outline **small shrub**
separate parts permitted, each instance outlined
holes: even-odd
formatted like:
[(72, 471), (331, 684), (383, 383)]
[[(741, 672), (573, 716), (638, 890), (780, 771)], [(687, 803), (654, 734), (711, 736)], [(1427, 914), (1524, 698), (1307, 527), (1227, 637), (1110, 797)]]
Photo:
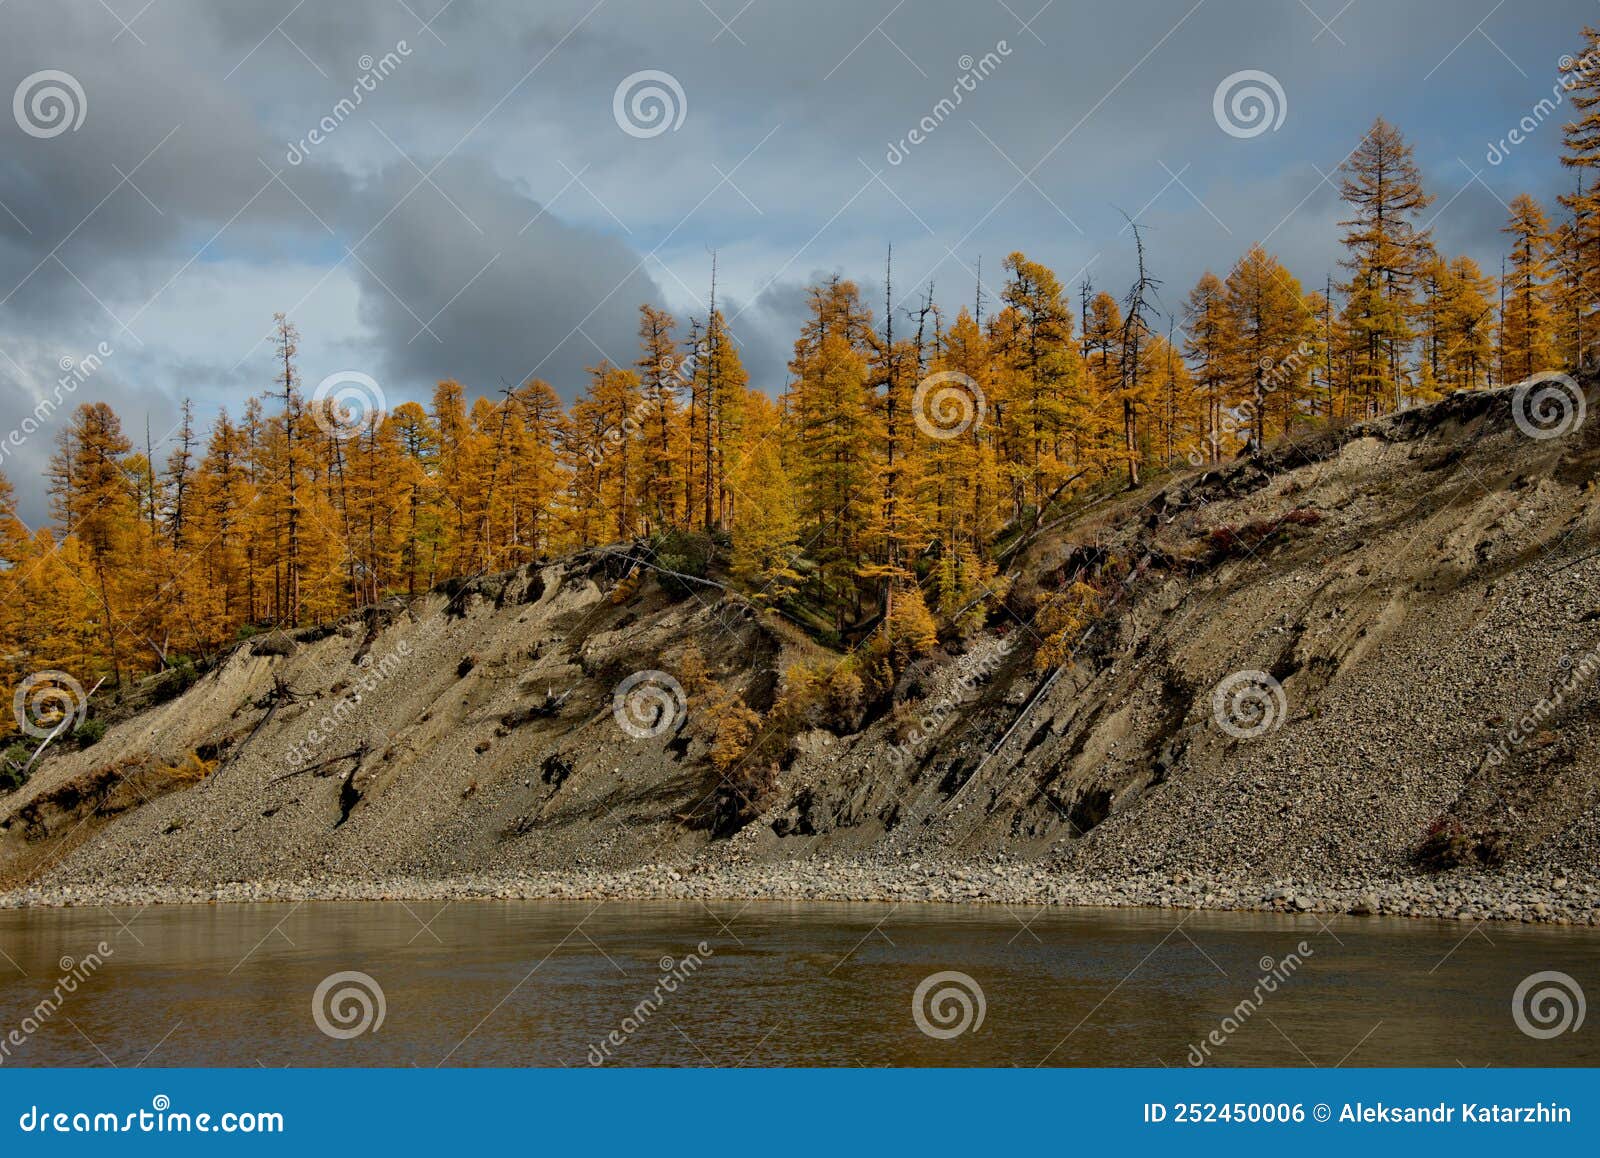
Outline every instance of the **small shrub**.
[(558, 791), (574, 770), (571, 761), (558, 752), (547, 757), (540, 766), (539, 779), (543, 783), (552, 785)]
[(185, 657), (177, 657), (167, 668), (149, 679), (147, 705), (152, 706), (166, 703), (183, 694), (199, 680), (200, 674), (192, 661)]
[(828, 679), (826, 697), (830, 723), (846, 731), (853, 731), (861, 711), (864, 698), (865, 686), (861, 678), (847, 662), (839, 665)]
[(1251, 554), (1288, 527), (1314, 527), (1324, 519), (1322, 513), (1312, 508), (1296, 508), (1277, 518), (1234, 526), (1225, 524), (1212, 529), (1206, 536), (1207, 544), (1215, 556), (1222, 557), (1236, 557)]
[(1431, 824), (1418, 848), (1413, 852), (1412, 859), (1421, 867), (1430, 871), (1443, 871), (1464, 866), (1496, 867), (1503, 864), (1509, 852), (1509, 837), (1504, 831), (1496, 829), (1468, 832), (1458, 819), (1442, 816)]
[(818, 723), (818, 706), (822, 698), (824, 685), (823, 675), (815, 666), (805, 663), (791, 664), (784, 674), (777, 699), (772, 710), (773, 716), (781, 721), (789, 732), (794, 733)]
[(868, 705), (893, 686), (893, 670), (883, 655), (864, 654), (837, 661), (827, 659), (792, 664), (785, 673), (780, 693), (771, 713), (791, 735), (807, 728), (823, 728), (842, 733), (857, 730)]
[(285, 657), (293, 654), (296, 646), (294, 640), (287, 634), (279, 630), (272, 630), (253, 639), (251, 645), (251, 654), (257, 656)]
[(746, 706), (740, 697), (734, 696), (731, 701), (721, 706), (717, 719), (715, 736), (710, 748), (710, 759), (719, 773), (726, 774), (734, 771), (744, 758), (751, 742), (761, 728), (762, 720), (761, 715)]
[(697, 644), (691, 640), (684, 650), (678, 665), (678, 671), (681, 685), (688, 696), (698, 696), (708, 691), (714, 682), (711, 676), (710, 670)]
[(639, 567), (617, 582), (609, 597), (609, 602), (616, 607), (625, 603), (635, 595), (642, 583), (646, 568)]
[(780, 782), (778, 766), (774, 763), (763, 764), (753, 760), (741, 764), (726, 774), (723, 786), (719, 792), (713, 825), (716, 835), (727, 835), (753, 820), (771, 803), (777, 792)]
[[(653, 545), (656, 565), (668, 571), (697, 578), (705, 578), (715, 555), (715, 542), (709, 537), (700, 533), (674, 530), (659, 537)], [(696, 586), (672, 575), (657, 572), (657, 578), (662, 589), (678, 597), (686, 597), (694, 592)]]
[(0, 792), (10, 792), (22, 787), (27, 781), (28, 777), (23, 770), (32, 751), (24, 745), (13, 744), (0, 754)]
[(1045, 633), (1045, 639), (1035, 653), (1034, 664), (1041, 671), (1060, 664), (1070, 664), (1073, 652), (1084, 633), (1102, 610), (1104, 602), (1101, 590), (1091, 583), (1076, 580), (1063, 590), (1052, 593), (1042, 602), (1036, 615), (1036, 626)]
[(99, 742), (105, 735), (108, 727), (104, 720), (90, 718), (83, 721), (72, 734), (80, 749), (90, 747)]
[(893, 600), (893, 610), (886, 624), (887, 633), (898, 658), (903, 664), (911, 658), (929, 653), (938, 644), (937, 628), (918, 587), (912, 583)]
[(205, 760), (198, 752), (191, 752), (175, 764), (156, 766), (153, 771), (157, 781), (166, 785), (180, 785), (197, 783), (205, 779), (216, 768), (217, 760)]
[(772, 800), (779, 786), (779, 771), (777, 763), (763, 759), (754, 746), (762, 734), (763, 716), (744, 705), (743, 699), (735, 695), (716, 704), (716, 726), (709, 757), (720, 778), (711, 823), (714, 836), (727, 836), (758, 816)]

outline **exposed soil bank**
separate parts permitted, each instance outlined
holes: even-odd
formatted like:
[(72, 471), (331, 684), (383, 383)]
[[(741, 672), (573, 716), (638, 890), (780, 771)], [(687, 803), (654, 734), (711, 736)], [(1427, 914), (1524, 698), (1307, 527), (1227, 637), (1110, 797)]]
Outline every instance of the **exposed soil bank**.
[[(769, 714), (794, 664), (839, 661), (792, 623), (716, 586), (668, 582), (627, 549), (592, 551), (369, 609), (335, 626), (265, 636), (241, 645), (188, 689), (114, 724), (95, 746), (51, 753), (24, 787), (0, 797), (0, 904), (483, 896), (796, 898), (1291, 909), (1594, 923), (1600, 835), (1600, 418), (1546, 439), (1522, 432), (1512, 389), (1464, 394), (1367, 424), (1326, 431), (1269, 454), (1085, 498), (1005, 562), (1012, 584), (985, 628), (913, 664), (881, 700), (820, 711), (745, 774), (760, 806), (730, 810), (730, 786), (708, 759), (718, 720), (710, 697), (693, 695), (665, 729), (632, 735), (612, 712), (614, 691), (635, 672), (685, 673), (690, 658), (756, 712)], [(1099, 585), (1093, 621), (1065, 665), (1041, 664), (1034, 616), (1041, 603), (1081, 582)], [(1239, 679), (1269, 681), (1262, 727), (1222, 726)]]

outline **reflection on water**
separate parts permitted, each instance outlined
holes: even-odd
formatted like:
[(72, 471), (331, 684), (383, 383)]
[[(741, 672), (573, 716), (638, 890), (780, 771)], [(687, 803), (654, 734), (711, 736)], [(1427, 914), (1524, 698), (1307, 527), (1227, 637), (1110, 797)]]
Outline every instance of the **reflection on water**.
[[(1600, 1065), (1597, 1027), (1540, 1039), (1519, 1029), (1512, 996), (1529, 975), (1553, 970), (1600, 995), (1600, 935), (1594, 931), (1481, 924), (1200, 913), (772, 903), (714, 903), (418, 902), (177, 907), (0, 912), (0, 1063), (7, 1065), (591, 1065), (1185, 1065), (1202, 1056), (1219, 1065)], [(101, 941), (111, 951), (101, 965), (88, 967)]]

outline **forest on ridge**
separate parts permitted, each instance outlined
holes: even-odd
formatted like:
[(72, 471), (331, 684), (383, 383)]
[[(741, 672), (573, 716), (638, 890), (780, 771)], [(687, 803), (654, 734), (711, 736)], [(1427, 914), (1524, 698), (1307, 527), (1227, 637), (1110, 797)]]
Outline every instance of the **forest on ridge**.
[[(1401, 131), (1379, 118), (1340, 169), (1342, 252), (1308, 285), (1257, 243), (1228, 270), (1174, 294), (1137, 225), (1126, 233), (1140, 270), (1131, 288), (1070, 284), (1020, 251), (1006, 256), (997, 301), (980, 288), (953, 316), (921, 288), (909, 310), (877, 303), (840, 277), (813, 286), (785, 383), (751, 383), (724, 313), (681, 319), (651, 305), (640, 306), (637, 361), (594, 365), (569, 406), (557, 386), (536, 378), (473, 400), (473, 384), (439, 381), (431, 400), (360, 414), (308, 395), (299, 373), (296, 322), (281, 315), (261, 394), (207, 417), (184, 401), (181, 426), (164, 447), (145, 445), (107, 402), (85, 402), (60, 422), (49, 472), (51, 523), (31, 530), (19, 519), (12, 484), (0, 475), (0, 659), (7, 687), (48, 668), (114, 689), (144, 674), (192, 665), (265, 628), (324, 625), (365, 604), (607, 543), (643, 542), (660, 567), (703, 577), (713, 564), (734, 590), (799, 622), (829, 646), (869, 641), (891, 664), (982, 626), (1005, 594), (1005, 552), (1073, 497), (1214, 463), (1306, 432), (1583, 363), (1600, 333), (1600, 75), (1575, 78), (1562, 162), (1578, 179), (1556, 207), (1522, 194), (1509, 204), (1502, 271), (1436, 250), (1428, 225), (1431, 197)], [(1045, 602), (1036, 625), (1049, 650), (1096, 608), (1096, 592), (1082, 589)], [(1587, 50), (1600, 51), (1600, 30), (1585, 29)]]

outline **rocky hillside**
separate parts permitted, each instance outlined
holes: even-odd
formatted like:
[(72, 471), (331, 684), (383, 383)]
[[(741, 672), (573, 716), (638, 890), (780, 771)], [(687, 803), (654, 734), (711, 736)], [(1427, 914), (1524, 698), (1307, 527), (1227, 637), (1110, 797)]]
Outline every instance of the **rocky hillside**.
[[(1078, 875), (1225, 873), (1261, 879), (1407, 875), (1467, 866), (1600, 871), (1600, 495), (1600, 420), (1537, 439), (1513, 421), (1513, 391), (1475, 393), (1310, 438), (1262, 456), (1084, 500), (1013, 553), (1005, 605), (978, 636), (912, 664), (884, 695), (862, 697), (826, 678), (840, 660), (791, 622), (703, 578), (679, 575), (641, 547), (590, 552), (371, 609), (336, 626), (244, 642), (184, 692), (118, 722), (93, 747), (53, 754), (0, 803), (0, 887), (448, 877), (529, 869), (584, 871), (652, 864), (716, 867), (820, 857), (903, 863), (1020, 860)], [(1075, 609), (1066, 662), (1040, 664), (1042, 607)]]

